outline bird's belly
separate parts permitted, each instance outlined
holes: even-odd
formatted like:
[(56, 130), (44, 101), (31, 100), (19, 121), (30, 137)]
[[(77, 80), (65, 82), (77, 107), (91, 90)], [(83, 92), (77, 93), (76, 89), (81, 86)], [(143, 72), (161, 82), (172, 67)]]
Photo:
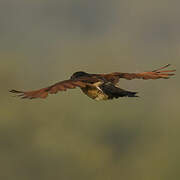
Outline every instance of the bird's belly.
[(89, 97), (93, 99), (98, 101), (101, 100), (107, 100), (108, 98), (108, 96), (104, 93), (98, 89), (96, 88), (82, 88), (82, 91)]

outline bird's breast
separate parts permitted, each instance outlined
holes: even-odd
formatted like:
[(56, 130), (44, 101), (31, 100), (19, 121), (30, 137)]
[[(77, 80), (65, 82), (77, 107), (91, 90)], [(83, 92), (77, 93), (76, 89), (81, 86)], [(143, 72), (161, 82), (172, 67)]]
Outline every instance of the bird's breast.
[(100, 90), (96, 87), (84, 87), (86, 88), (81, 88), (84, 93), (89, 97), (93, 99), (98, 101), (101, 100), (107, 100), (108, 98), (108, 97), (104, 92)]

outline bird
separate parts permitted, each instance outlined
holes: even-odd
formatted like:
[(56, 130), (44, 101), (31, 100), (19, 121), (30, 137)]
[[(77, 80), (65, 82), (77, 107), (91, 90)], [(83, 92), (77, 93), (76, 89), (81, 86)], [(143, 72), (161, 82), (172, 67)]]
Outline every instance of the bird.
[(122, 89), (117, 86), (118, 83), (121, 78), (123, 78), (127, 80), (138, 79), (148, 80), (151, 79), (168, 79), (172, 76), (176, 74), (173, 73), (177, 70), (163, 70), (166, 68), (170, 66), (170, 64), (166, 65), (153, 71), (147, 71), (139, 73), (131, 73), (115, 72), (107, 74), (91, 74), (83, 71), (79, 71), (72, 74), (72, 76), (67, 80), (61, 81), (45, 88), (40, 89), (31, 91), (22, 91), (14, 90), (14, 89), (9, 92), (14, 93), (18, 96), (24, 99), (46, 98), (49, 94), (55, 94), (60, 91), (65, 91), (68, 89), (73, 89), (77, 87), (79, 87), (82, 91), (85, 94), (89, 97), (93, 99), (98, 101), (103, 100), (110, 100), (115, 98), (126, 97), (138, 97), (137, 92)]

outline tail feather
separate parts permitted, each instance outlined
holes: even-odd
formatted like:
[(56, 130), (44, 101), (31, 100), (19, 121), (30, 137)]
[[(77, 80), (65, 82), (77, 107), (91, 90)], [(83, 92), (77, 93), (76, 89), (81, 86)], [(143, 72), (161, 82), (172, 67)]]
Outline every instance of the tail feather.
[(100, 87), (103, 91), (105, 93), (108, 95), (109, 99), (117, 98), (122, 97), (139, 97), (135, 94), (137, 94), (137, 92), (133, 92), (122, 89), (115, 86), (111, 83), (105, 83), (100, 86)]
[(138, 92), (133, 92), (120, 89), (122, 90), (118, 91), (117, 92), (112, 94), (113, 96), (113, 97), (117, 98), (122, 97), (140, 97), (136, 95), (137, 93)]

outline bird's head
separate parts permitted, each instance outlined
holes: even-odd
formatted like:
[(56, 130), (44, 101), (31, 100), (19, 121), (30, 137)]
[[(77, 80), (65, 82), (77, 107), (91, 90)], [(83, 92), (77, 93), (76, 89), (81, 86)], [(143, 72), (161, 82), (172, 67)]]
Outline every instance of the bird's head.
[(73, 75), (71, 77), (71, 79), (75, 79), (81, 77), (87, 77), (91, 75), (87, 73), (82, 71), (80, 71), (73, 73)]

